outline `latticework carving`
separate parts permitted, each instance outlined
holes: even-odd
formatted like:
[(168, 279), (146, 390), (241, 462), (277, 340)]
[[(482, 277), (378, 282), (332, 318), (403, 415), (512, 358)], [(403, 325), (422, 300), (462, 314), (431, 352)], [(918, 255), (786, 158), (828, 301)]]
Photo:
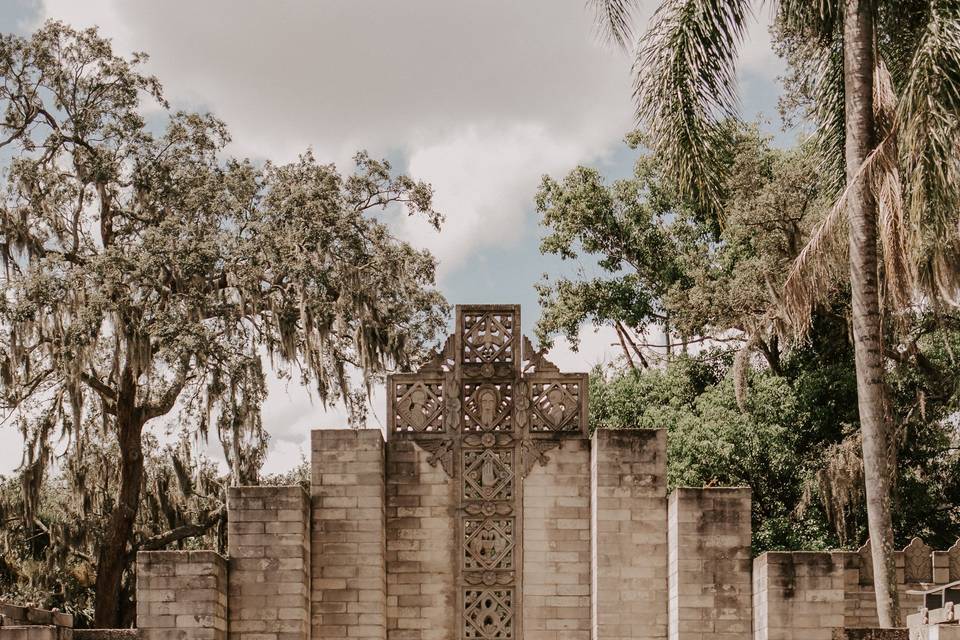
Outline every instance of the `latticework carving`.
[(904, 574), (906, 583), (917, 582), (928, 583), (933, 581), (932, 548), (927, 545), (918, 537), (914, 537), (903, 551), (904, 557)]
[(465, 570), (492, 570), (513, 569), (514, 529), (514, 518), (487, 518), (485, 519), (464, 519), (464, 549), (463, 565)]
[(525, 338), (521, 340), (519, 307), (510, 305), (458, 306), (457, 329), (440, 350), (434, 351), (416, 374), (397, 374), (390, 377), (388, 401), (388, 424), (391, 437), (412, 439), (429, 454), (427, 461), (459, 481), (459, 506), (455, 532), (460, 559), (457, 565), (458, 603), (461, 625), (456, 640), (514, 640), (523, 634), (518, 627), (522, 558), (522, 480), (536, 465), (546, 465), (550, 459), (546, 452), (561, 445), (563, 438), (585, 437), (587, 382), (584, 374), (564, 374)]
[(580, 407), (581, 385), (579, 380), (564, 381), (536, 382), (532, 385), (533, 405), (532, 418), (530, 424), (530, 432), (549, 432), (576, 431), (580, 429)]
[(513, 397), (512, 383), (506, 382), (497, 383), (491, 382), (484, 383), (468, 383), (464, 385), (464, 413), (463, 430), (468, 432), (512, 431)]
[(489, 501), (513, 499), (514, 475), (513, 450), (483, 449), (485, 450), (464, 450), (463, 455), (463, 495), (465, 499)]
[(476, 312), (464, 311), (462, 315), (463, 349), (463, 362), (471, 364), (490, 364), (503, 362), (508, 363), (513, 362), (514, 358), (513, 352), (515, 336), (514, 315), (513, 311), (484, 311)]
[(510, 640), (514, 639), (513, 626), (513, 589), (469, 589), (464, 592), (464, 638), (470, 639), (493, 640)]
[(441, 381), (424, 381), (396, 382), (393, 386), (393, 430), (397, 432), (439, 432), (444, 430), (443, 417), (443, 385)]

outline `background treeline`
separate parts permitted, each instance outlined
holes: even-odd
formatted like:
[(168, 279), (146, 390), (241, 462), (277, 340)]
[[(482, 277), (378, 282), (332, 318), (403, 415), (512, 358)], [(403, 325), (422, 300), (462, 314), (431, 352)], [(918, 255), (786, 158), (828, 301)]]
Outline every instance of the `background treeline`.
[[(791, 266), (831, 204), (812, 142), (778, 149), (753, 126), (730, 125), (727, 131), (730, 177), (724, 186), (723, 218), (710, 217), (680, 196), (656, 155), (640, 150), (633, 177), (608, 183), (596, 170), (580, 167), (560, 180), (545, 178), (537, 199), (543, 222), (549, 228), (541, 249), (586, 263), (599, 256), (598, 267), (580, 270), (574, 278), (546, 279), (538, 285), (544, 312), (537, 328), (541, 341), (562, 334), (575, 343), (582, 322), (614, 327), (621, 349), (621, 360), (594, 371), (591, 390), (591, 428), (668, 428), (670, 486), (747, 485), (754, 491), (754, 550), (848, 548), (859, 546), (867, 538), (854, 357), (850, 334), (849, 291), (843, 284), (823, 293), (829, 303), (816, 306), (808, 332), (786, 345), (769, 310), (778, 308), (782, 286)], [(960, 315), (920, 304), (909, 311), (889, 315), (885, 324), (885, 351), (893, 429), (890, 446), (896, 457), (892, 512), (898, 546), (917, 534), (937, 548), (949, 548), (960, 533), (960, 444), (957, 409), (960, 368)], [(642, 134), (627, 138), (634, 147), (644, 143)]]

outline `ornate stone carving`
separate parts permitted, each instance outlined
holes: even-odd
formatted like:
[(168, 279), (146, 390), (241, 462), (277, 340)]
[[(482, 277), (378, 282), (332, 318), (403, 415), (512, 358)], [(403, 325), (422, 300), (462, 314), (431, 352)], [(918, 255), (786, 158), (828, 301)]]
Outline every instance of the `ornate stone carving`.
[(514, 639), (513, 628), (513, 589), (467, 589), (464, 595), (465, 621), (464, 638), (469, 639), (494, 640), (510, 640)]
[(454, 478), (452, 441), (449, 439), (425, 439), (418, 441), (418, 445), (431, 454), (427, 459), (428, 463), (435, 467), (439, 463), (449, 477)]
[(516, 625), (522, 594), (518, 589), (522, 564), (522, 479), (537, 465), (546, 465), (550, 459), (546, 452), (559, 446), (566, 437), (586, 437), (586, 375), (561, 373), (526, 337), (521, 340), (519, 307), (511, 305), (458, 306), (456, 331), (416, 374), (397, 374), (390, 377), (388, 399), (388, 426), (391, 437), (412, 439), (431, 455), (426, 459), (458, 481), (459, 507), (455, 531), (460, 557), (457, 567), (458, 603), (461, 625), (458, 637), (449, 640), (517, 640), (523, 633)]
[(464, 414), (463, 429), (467, 432), (512, 431), (513, 394), (512, 383), (465, 383), (464, 388)]
[(514, 349), (516, 314), (512, 312), (480, 309), (476, 311), (464, 310), (462, 314), (462, 337), (463, 363), (478, 364), (510, 363), (514, 361)]
[(513, 450), (483, 449), (485, 450), (464, 450), (463, 455), (463, 497), (468, 500), (482, 500), (486, 501), (503, 500), (512, 500), (513, 496), (514, 477)]
[(443, 408), (442, 398), (444, 385), (439, 381), (415, 381), (408, 383), (399, 382), (393, 385), (394, 400), (393, 405), (393, 430), (400, 432), (438, 432), (443, 430), (443, 422), (442, 418)]
[(536, 350), (527, 336), (523, 336), (523, 351), (524, 365), (523, 369), (524, 373), (528, 373), (535, 372), (539, 373), (550, 372), (559, 372), (559, 368), (545, 357), (547, 349)]
[(550, 459), (544, 452), (561, 446), (561, 442), (557, 440), (542, 440), (524, 440), (521, 447), (521, 471), (522, 477), (526, 477), (532, 470), (535, 465), (546, 466)]
[(914, 537), (903, 551), (904, 557), (904, 574), (906, 583), (915, 582), (929, 583), (933, 581), (932, 549), (927, 545), (918, 537)]
[(532, 385), (533, 403), (533, 413), (530, 426), (531, 432), (568, 431), (575, 431), (580, 429), (580, 403), (581, 387), (579, 381), (570, 380), (566, 381), (536, 382)]
[(464, 519), (463, 568), (468, 571), (479, 570), (513, 569), (514, 527), (514, 518), (488, 518), (484, 519)]

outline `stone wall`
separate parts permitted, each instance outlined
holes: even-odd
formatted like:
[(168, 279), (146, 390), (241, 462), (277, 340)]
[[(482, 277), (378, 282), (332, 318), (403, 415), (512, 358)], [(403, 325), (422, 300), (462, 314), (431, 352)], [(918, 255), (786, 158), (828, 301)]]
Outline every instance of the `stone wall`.
[(751, 494), (748, 488), (678, 488), (670, 495), (668, 504), (669, 602), (669, 639), (677, 640), (749, 640), (751, 636), (752, 605), (751, 590)]
[(593, 636), (595, 640), (645, 640), (667, 638), (667, 510), (666, 487), (666, 430), (599, 430), (594, 435), (592, 443), (592, 515), (594, 582), (593, 587), (594, 625)]
[(311, 595), (313, 640), (349, 638), (384, 640), (386, 631), (385, 486), (384, 438), (379, 430), (313, 430), (312, 435), (312, 546), (314, 554)]
[(227, 492), (229, 561), (228, 587), (229, 599), (228, 615), (230, 640), (306, 640), (310, 634), (310, 597), (309, 593), (310, 559), (310, 507), (306, 492), (299, 486), (278, 487), (256, 486), (252, 487), (230, 487)]
[(228, 626), (227, 559), (212, 551), (151, 551), (137, 553), (137, 624), (142, 640), (226, 640)]
[(558, 448), (549, 450), (547, 454), (550, 459), (545, 466), (534, 465), (523, 484), (523, 549), (522, 622), (525, 640), (591, 640), (591, 529), (590, 491), (591, 465), (589, 440), (567, 440)]
[[(869, 543), (856, 552), (811, 553), (807, 552), (767, 552), (756, 558), (753, 564), (754, 596), (754, 640), (828, 640), (833, 638), (833, 628), (870, 629), (878, 627)], [(931, 583), (943, 584), (960, 579), (960, 545), (946, 551), (933, 551), (918, 539), (914, 539), (904, 550), (895, 553), (901, 614), (905, 617), (922, 605), (922, 597), (907, 591), (927, 589)]]
[(451, 533), (456, 525), (457, 487), (440, 464), (427, 462), (430, 454), (410, 441), (395, 440), (387, 443), (386, 526), (387, 617), (387, 639), (392, 640), (444, 640), (457, 637), (456, 594), (454, 568), (459, 560)]

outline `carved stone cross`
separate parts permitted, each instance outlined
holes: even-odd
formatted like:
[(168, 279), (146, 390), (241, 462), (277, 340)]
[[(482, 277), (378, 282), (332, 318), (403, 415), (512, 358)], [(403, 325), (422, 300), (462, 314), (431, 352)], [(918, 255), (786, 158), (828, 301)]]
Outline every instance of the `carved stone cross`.
[(587, 374), (562, 374), (520, 332), (520, 305), (457, 305), (456, 330), (439, 353), (416, 373), (392, 375), (388, 382), (388, 429), (390, 438), (410, 438), (430, 454), (429, 463), (441, 466), (460, 487), (455, 549), (459, 548), (456, 570), (461, 640), (488, 639), (511, 640), (520, 638), (522, 585), (522, 512), (523, 480), (537, 464), (545, 466), (549, 459), (545, 452), (561, 445), (564, 438), (587, 438)]

